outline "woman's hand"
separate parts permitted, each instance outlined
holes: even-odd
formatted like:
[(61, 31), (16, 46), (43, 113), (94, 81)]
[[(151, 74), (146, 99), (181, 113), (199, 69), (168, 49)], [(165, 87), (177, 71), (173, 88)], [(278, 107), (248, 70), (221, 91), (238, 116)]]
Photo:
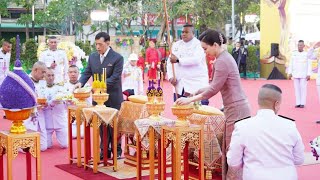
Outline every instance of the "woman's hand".
[(191, 103), (192, 102), (191, 98), (188, 98), (182, 97), (178, 99), (178, 101), (177, 99), (175, 103), (178, 105), (187, 105)]

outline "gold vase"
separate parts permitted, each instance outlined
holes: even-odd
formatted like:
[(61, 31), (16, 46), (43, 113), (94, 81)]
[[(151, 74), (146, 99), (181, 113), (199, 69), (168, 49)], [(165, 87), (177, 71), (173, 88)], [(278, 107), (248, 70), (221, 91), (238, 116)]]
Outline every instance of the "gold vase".
[(104, 106), (104, 102), (106, 102), (108, 100), (109, 96), (110, 95), (106, 93), (102, 93), (100, 94), (93, 94), (93, 99), (96, 103), (97, 101), (97, 106), (101, 106), (100, 107)]
[(77, 106), (87, 106), (87, 104), (86, 99), (90, 97), (90, 92), (74, 92), (74, 97), (78, 99), (79, 102), (76, 103)]
[(150, 115), (149, 118), (153, 120), (159, 120), (161, 119), (160, 114), (160, 113), (164, 111), (165, 107), (165, 103), (164, 102), (156, 103), (152, 103), (148, 102), (147, 104), (146, 102), (146, 106), (148, 114)]
[(11, 134), (12, 133), (21, 134), (26, 132), (27, 131), (26, 128), (23, 123), (23, 120), (25, 120), (29, 118), (32, 110), (32, 108), (29, 109), (25, 109), (17, 111), (5, 110), (4, 109), (6, 116), (7, 119), (12, 121), (12, 125), (10, 129)]
[(193, 106), (174, 106), (172, 107), (171, 108), (172, 112), (177, 118), (176, 126), (189, 126), (189, 122), (187, 121), (187, 117), (193, 114), (193, 110), (194, 110)]

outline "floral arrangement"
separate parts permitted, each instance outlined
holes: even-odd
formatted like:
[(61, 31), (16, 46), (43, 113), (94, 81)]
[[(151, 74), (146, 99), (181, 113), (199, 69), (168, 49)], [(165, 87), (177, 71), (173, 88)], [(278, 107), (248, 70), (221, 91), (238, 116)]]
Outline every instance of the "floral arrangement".
[[(67, 54), (67, 58), (69, 61), (69, 65), (77, 65), (80, 69), (83, 68), (81, 61), (82, 58), (86, 58), (85, 52), (78, 46), (71, 42), (60, 42), (57, 47), (59, 49), (65, 50), (66, 54)], [(38, 47), (37, 56), (39, 58), (41, 53), (44, 51), (48, 49), (48, 47), (46, 43), (40, 43)]]
[(132, 46), (134, 44), (134, 40), (132, 38), (128, 39), (122, 39), (122, 40), (119, 38), (118, 37), (115, 41), (116, 46), (121, 47), (125, 47)]

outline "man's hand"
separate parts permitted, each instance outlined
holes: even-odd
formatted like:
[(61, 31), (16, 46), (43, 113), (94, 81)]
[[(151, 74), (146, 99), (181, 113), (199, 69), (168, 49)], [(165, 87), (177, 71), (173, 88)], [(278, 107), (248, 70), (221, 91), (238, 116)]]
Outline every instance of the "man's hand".
[(173, 54), (171, 54), (170, 61), (172, 63), (177, 63), (178, 58)]
[(313, 45), (313, 48), (316, 49), (320, 47), (320, 41), (316, 43)]
[(178, 105), (187, 105), (191, 103), (191, 101), (192, 103), (191, 98), (188, 98), (182, 97), (178, 99), (175, 103)]
[(177, 84), (177, 80), (174, 78), (170, 78), (169, 81), (173, 86), (176, 86)]
[(289, 80), (293, 79), (292, 78), (292, 74), (289, 74), (288, 77)]
[(58, 65), (55, 63), (55, 60), (51, 65), (50, 67), (53, 69), (56, 69), (54, 68)]
[(307, 76), (306, 79), (308, 82), (310, 80), (310, 76)]

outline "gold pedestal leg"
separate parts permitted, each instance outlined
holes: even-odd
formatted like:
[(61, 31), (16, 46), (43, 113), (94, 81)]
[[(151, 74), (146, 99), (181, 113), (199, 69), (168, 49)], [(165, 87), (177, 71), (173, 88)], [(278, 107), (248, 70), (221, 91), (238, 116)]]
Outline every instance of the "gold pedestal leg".
[[(118, 138), (117, 121), (116, 119), (118, 118), (115, 118), (113, 122), (113, 163), (114, 167), (113, 165), (113, 169), (116, 173), (117, 169), (117, 152)], [(120, 140), (121, 142), (121, 139)]]
[(36, 141), (36, 145), (37, 147), (35, 148), (36, 152), (36, 175), (37, 179), (36, 177), (37, 180), (41, 180), (41, 169), (40, 154), (40, 135), (37, 135)]
[(97, 120), (97, 116), (95, 115), (93, 115), (92, 124), (93, 122), (93, 172), (96, 173), (97, 173), (97, 169), (99, 160), (100, 159), (99, 142), (99, 129)]
[(77, 166), (80, 167), (81, 167), (81, 133), (80, 129), (81, 121), (81, 109), (79, 108), (77, 108), (76, 113), (76, 125), (77, 129), (76, 127), (77, 131)]
[(7, 155), (7, 180), (12, 180), (12, 165), (13, 155), (13, 151), (12, 146), (13, 146), (12, 142), (13, 143), (11, 138), (8, 138)]
[(151, 126), (149, 129), (149, 140), (150, 144), (149, 149), (149, 154), (150, 170), (150, 179), (155, 179), (154, 176), (155, 176), (154, 172), (155, 164), (154, 159), (155, 153), (154, 155), (155, 149), (155, 132), (153, 128)]

